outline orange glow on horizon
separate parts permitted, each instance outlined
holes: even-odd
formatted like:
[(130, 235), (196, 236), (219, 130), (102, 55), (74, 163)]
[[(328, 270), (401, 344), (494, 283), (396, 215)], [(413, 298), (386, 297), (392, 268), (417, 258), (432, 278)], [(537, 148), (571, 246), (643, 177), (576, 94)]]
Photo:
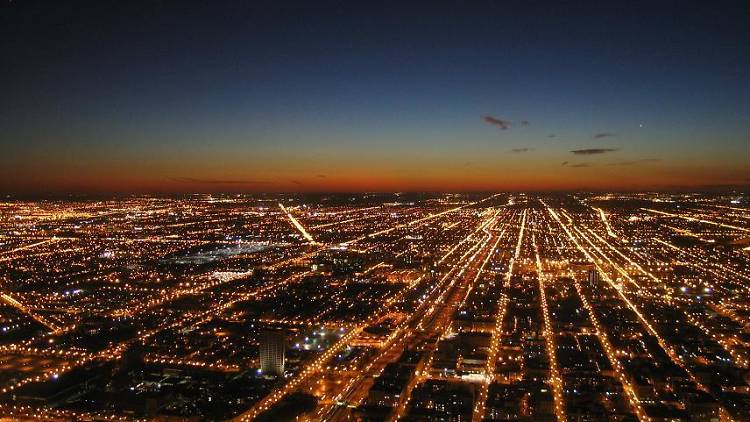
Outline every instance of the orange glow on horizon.
[(470, 161), (463, 158), (457, 159), (446, 155), (410, 160), (408, 156), (392, 160), (339, 157), (311, 160), (295, 157), (277, 157), (247, 162), (219, 157), (207, 157), (204, 161), (193, 157), (187, 161), (158, 158), (151, 162), (101, 161), (85, 166), (39, 161), (22, 169), (0, 169), (0, 191), (13, 194), (117, 193), (278, 192), (450, 191), (559, 191), (582, 190), (692, 190), (748, 185), (742, 175), (750, 172), (746, 165), (733, 166), (682, 164), (656, 164), (633, 166), (611, 166), (601, 162), (585, 167), (561, 166), (558, 157), (522, 157), (501, 155), (495, 160)]

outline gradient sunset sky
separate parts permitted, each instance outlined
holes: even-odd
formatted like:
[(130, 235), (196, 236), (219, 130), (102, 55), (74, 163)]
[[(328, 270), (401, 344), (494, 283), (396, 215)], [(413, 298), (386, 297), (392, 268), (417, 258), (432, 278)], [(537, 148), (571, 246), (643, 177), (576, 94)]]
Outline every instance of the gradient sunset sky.
[(134, 1), (50, 2), (2, 0), (0, 16), (0, 193), (14, 195), (153, 192), (561, 190), (574, 189), (622, 190), (679, 189), (750, 185), (750, 1), (548, 2), (310, 2)]

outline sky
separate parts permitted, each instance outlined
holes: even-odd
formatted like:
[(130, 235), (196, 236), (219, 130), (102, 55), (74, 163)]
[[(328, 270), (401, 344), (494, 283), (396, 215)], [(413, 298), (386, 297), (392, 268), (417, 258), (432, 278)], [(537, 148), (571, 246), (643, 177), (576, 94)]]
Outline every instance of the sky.
[(529, 1), (379, 2), (68, 1), (0, 0), (0, 195), (54, 195), (74, 193), (291, 192), (567, 190), (685, 190), (750, 185), (750, 5), (747, 1), (541, 2)]

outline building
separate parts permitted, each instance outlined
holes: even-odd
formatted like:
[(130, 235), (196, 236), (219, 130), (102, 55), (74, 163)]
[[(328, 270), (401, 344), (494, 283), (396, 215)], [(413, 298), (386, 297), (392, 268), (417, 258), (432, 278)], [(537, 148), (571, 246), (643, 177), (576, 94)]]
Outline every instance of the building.
[(599, 282), (599, 274), (597, 270), (595, 269), (589, 269), (587, 273), (587, 279), (589, 284), (591, 288), (596, 288)]
[(260, 360), (262, 373), (268, 375), (283, 376), (284, 372), (285, 348), (285, 334), (284, 330), (274, 329), (266, 329), (261, 332), (260, 337)]

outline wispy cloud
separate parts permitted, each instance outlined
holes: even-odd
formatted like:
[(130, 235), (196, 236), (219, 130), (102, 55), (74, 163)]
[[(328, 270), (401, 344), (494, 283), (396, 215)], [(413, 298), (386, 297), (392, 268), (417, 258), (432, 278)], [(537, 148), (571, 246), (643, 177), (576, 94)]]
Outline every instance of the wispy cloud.
[(549, 133), (548, 138), (555, 138), (556, 136), (556, 134), (550, 134)]
[(486, 115), (481, 118), (487, 123), (493, 125), (500, 128), (500, 129), (505, 130), (509, 129), (511, 125), (511, 122), (509, 121), (493, 117), (493, 116)]
[(601, 132), (593, 135), (594, 140), (595, 139), (599, 139), (608, 137), (612, 137), (616, 136), (616, 134), (608, 132)]
[(561, 167), (578, 168), (592, 167), (592, 164), (587, 162), (573, 163), (568, 162), (570, 161), (564, 161), (561, 163)]
[(203, 179), (187, 177), (168, 177), (168, 179), (172, 181), (181, 183), (206, 184), (270, 184), (270, 181), (260, 180), (233, 180), (211, 179)]
[(571, 150), (570, 152), (576, 155), (591, 155), (604, 154), (606, 153), (618, 151), (618, 149), (608, 148), (588, 148), (590, 149), (585, 149)]
[(510, 152), (515, 153), (522, 153), (529, 152), (534, 150), (533, 148), (529, 148), (525, 147), (526, 148), (515, 148), (510, 150)]
[(651, 163), (653, 163), (663, 161), (659, 158), (645, 158), (643, 159), (633, 160), (629, 161), (625, 161), (615, 162), (608, 165), (610, 166), (632, 166), (640, 164)]
[(317, 177), (318, 178), (324, 179), (327, 178), (327, 175), (323, 174), (318, 174)]
[(523, 120), (519, 122), (521, 126), (526, 126), (530, 125), (530, 122), (526, 120)]

